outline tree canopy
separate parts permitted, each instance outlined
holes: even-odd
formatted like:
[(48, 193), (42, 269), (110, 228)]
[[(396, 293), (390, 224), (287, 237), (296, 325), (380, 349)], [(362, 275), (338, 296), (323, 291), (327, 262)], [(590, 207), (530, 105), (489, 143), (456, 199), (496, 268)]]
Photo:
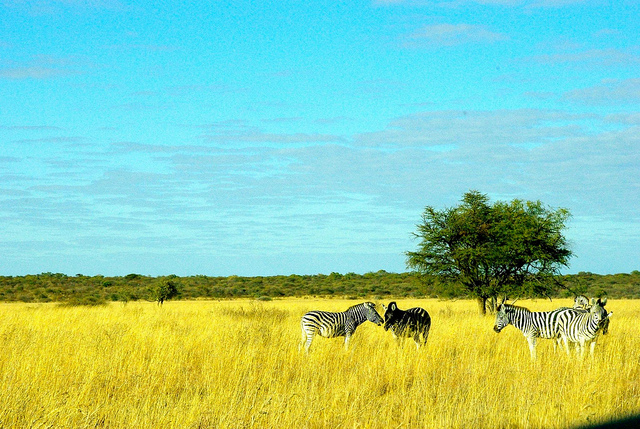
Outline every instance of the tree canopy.
[(459, 283), (472, 295), (477, 297), (481, 314), (486, 313), (486, 301), (499, 295), (508, 296), (520, 295), (545, 296), (558, 287), (554, 277), (560, 274), (560, 268), (567, 265), (572, 254), (562, 233), (570, 214), (566, 209), (550, 209), (539, 201), (524, 201), (516, 199), (510, 202), (498, 202), (490, 204), (488, 196), (477, 191), (470, 191), (463, 195), (460, 206), (439, 210), (427, 205), (422, 216), (422, 221), (417, 227), (415, 237), (421, 240), (417, 250), (406, 252), (408, 267), (424, 274), (440, 276)]
[(170, 280), (169, 281), (163, 282), (159, 285), (156, 294), (156, 299), (159, 305), (163, 304), (165, 300), (170, 300), (179, 295), (179, 292), (177, 284), (174, 281)]

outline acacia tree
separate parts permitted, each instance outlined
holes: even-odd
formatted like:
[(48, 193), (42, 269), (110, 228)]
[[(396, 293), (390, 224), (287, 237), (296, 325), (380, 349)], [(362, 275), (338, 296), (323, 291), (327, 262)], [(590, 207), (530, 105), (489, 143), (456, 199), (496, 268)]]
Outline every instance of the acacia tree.
[(477, 298), (480, 314), (486, 314), (486, 303), (489, 298), (495, 298), (499, 295), (529, 295), (538, 296), (547, 295), (560, 284), (555, 280), (561, 267), (566, 266), (572, 254), (562, 233), (570, 214), (566, 209), (552, 209), (545, 206), (539, 201), (534, 202), (517, 200), (489, 204), (489, 198), (476, 190), (465, 193), (459, 206), (440, 210), (427, 206), (414, 236), (421, 240), (416, 252), (406, 252), (408, 267), (424, 274), (435, 275), (460, 284), (473, 296)]
[(162, 306), (165, 300), (169, 300), (179, 295), (178, 287), (176, 283), (170, 280), (169, 281), (163, 282), (159, 285), (156, 291), (156, 298), (158, 305)]

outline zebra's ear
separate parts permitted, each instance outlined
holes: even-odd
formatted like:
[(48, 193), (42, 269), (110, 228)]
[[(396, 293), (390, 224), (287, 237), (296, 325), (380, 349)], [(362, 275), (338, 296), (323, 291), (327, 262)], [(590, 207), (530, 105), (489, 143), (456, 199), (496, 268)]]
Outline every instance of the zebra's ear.
[(389, 305), (389, 308), (393, 311), (395, 311), (397, 308), (397, 306), (395, 302), (391, 302)]
[(388, 307), (383, 304), (381, 304), (383, 309), (386, 311)]
[(603, 308), (605, 306), (607, 302), (607, 298), (605, 297), (606, 298), (599, 299), (600, 304)]

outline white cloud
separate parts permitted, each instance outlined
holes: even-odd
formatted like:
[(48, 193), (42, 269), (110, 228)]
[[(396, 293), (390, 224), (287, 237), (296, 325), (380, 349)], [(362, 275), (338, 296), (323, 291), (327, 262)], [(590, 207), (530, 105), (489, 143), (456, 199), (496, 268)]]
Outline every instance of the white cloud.
[(36, 66), (29, 66), (25, 67), (20, 67), (0, 69), (0, 78), (20, 80), (23, 79), (47, 79), (75, 75), (80, 74), (80, 72), (75, 70), (68, 70), (55, 68)]
[(316, 133), (269, 133), (258, 130), (253, 130), (249, 132), (206, 134), (199, 137), (205, 141), (223, 144), (228, 143), (232, 143), (265, 145), (273, 144), (277, 145), (284, 144), (304, 144), (335, 143), (344, 141), (340, 136)]
[(562, 98), (567, 101), (592, 105), (609, 105), (632, 104), (640, 104), (640, 78), (620, 80), (604, 80), (601, 85), (569, 91), (563, 94)]
[(465, 145), (483, 145), (489, 147), (512, 145), (541, 144), (547, 141), (581, 133), (573, 122), (584, 119), (584, 115), (576, 115), (555, 111), (547, 111), (531, 109), (514, 110), (482, 111), (442, 111), (424, 112), (392, 120), (385, 130), (363, 134), (356, 136), (355, 142), (362, 145), (374, 147), (408, 147), (415, 146), (437, 150), (448, 150), (454, 147), (460, 148)]
[(439, 24), (429, 25), (403, 37), (402, 44), (405, 47), (429, 47), (454, 46), (467, 44), (484, 43), (491, 43), (508, 40), (510, 38), (505, 34), (493, 32), (483, 25), (457, 24), (451, 24), (445, 23)]
[(523, 7), (531, 9), (538, 8), (559, 8), (576, 4), (584, 4), (589, 2), (586, 0), (374, 0), (373, 5), (388, 6), (401, 5), (421, 7), (430, 6), (438, 6), (452, 8), (466, 7), (472, 4), (478, 4), (487, 6), (508, 7)]
[(628, 67), (640, 65), (640, 55), (617, 49), (591, 49), (578, 52), (567, 52), (548, 54), (537, 55), (530, 58), (533, 61), (545, 64), (570, 64), (584, 66), (593, 66), (612, 67), (617, 66)]
[[(582, 244), (589, 232), (582, 219), (607, 219), (598, 229), (598, 234), (619, 233), (640, 224), (639, 132), (633, 114), (600, 116), (531, 109), (489, 111), (434, 111), (395, 118), (384, 130), (322, 139), (312, 132), (284, 134), (262, 131), (243, 120), (208, 126), (213, 135), (237, 133), (249, 145), (220, 145), (201, 139), (198, 145), (161, 145), (120, 142), (101, 148), (93, 144), (33, 154), (31, 161), (47, 167), (38, 172), (24, 168), (16, 175), (18, 153), (0, 160), (7, 172), (0, 180), (0, 214), (7, 231), (29, 230), (29, 236), (7, 235), (0, 246), (11, 246), (17, 239), (59, 241), (60, 253), (72, 255), (85, 250), (101, 261), (133, 254), (147, 245), (157, 249), (158, 259), (187, 252), (196, 260), (208, 255), (232, 264), (233, 257), (252, 254), (281, 255), (284, 260), (295, 254), (364, 254), (368, 252), (398, 256), (395, 267), (383, 266), (378, 268), (403, 270), (401, 253), (412, 248), (410, 236), (425, 204), (440, 207), (455, 205), (463, 193), (474, 188), (495, 198), (539, 199), (554, 207), (567, 207), (578, 219), (570, 235)], [(67, 150), (73, 150), (75, 163), (84, 167), (72, 167)]]

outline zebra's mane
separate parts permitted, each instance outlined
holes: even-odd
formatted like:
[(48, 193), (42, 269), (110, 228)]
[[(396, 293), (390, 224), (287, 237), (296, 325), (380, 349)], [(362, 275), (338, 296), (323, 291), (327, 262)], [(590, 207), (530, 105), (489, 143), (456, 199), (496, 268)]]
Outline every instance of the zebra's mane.
[(526, 312), (532, 312), (529, 309), (521, 306), (517, 306), (510, 304), (503, 304), (501, 305), (507, 308), (507, 309), (518, 310)]
[(352, 306), (347, 309), (348, 310), (358, 307), (364, 307), (364, 304), (366, 303), (359, 303), (361, 304), (357, 304)]

